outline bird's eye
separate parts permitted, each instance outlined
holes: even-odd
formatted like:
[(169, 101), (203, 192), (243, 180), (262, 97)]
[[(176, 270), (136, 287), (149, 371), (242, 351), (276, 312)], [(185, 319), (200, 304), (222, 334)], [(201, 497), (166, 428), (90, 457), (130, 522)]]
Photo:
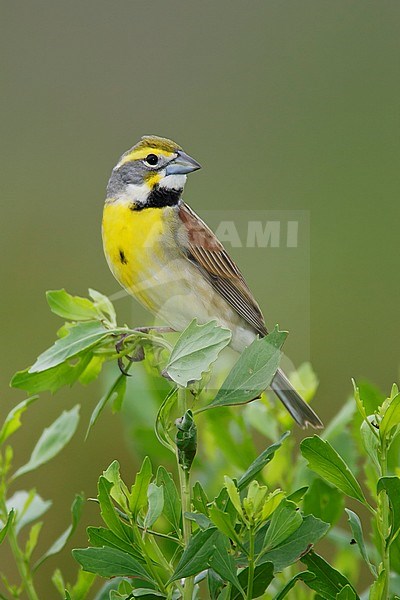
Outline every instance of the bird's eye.
[(148, 154), (145, 160), (149, 165), (154, 166), (158, 164), (158, 156), (154, 154)]

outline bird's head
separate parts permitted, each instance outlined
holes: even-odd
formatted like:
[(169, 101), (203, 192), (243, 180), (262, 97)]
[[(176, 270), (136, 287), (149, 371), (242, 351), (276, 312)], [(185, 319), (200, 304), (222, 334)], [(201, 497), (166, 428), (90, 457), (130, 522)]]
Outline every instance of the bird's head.
[(113, 170), (107, 188), (107, 201), (119, 200), (131, 204), (133, 208), (140, 210), (147, 207), (159, 207), (177, 204), (180, 198), (186, 181), (187, 174), (201, 168), (200, 164), (184, 152), (180, 146), (171, 140), (155, 136), (143, 136), (140, 141), (123, 155)]

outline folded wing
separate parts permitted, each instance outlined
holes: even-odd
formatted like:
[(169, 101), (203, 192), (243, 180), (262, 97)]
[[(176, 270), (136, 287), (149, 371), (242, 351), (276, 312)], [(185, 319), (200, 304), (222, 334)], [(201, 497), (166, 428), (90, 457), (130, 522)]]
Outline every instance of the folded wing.
[(237, 266), (229, 256), (225, 249), (210, 229), (188, 205), (181, 203), (179, 209), (179, 215), (185, 235), (178, 235), (178, 243), (183, 253), (199, 270), (208, 280), (212, 286), (226, 301), (256, 332), (262, 336), (267, 335), (267, 331), (262, 313)]

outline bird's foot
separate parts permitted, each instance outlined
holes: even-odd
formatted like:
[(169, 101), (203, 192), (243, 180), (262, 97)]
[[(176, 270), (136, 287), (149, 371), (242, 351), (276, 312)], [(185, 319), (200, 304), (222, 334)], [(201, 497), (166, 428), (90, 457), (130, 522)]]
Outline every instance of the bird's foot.
[[(159, 333), (171, 333), (176, 331), (168, 326), (146, 326), (144, 327), (139, 327), (132, 329), (133, 332), (142, 333), (149, 333), (152, 331)], [(129, 361), (128, 367), (133, 362), (139, 362), (145, 359), (145, 355), (143, 346), (137, 346), (134, 350), (134, 354), (124, 356)], [(122, 335), (115, 345), (116, 352), (119, 354), (123, 349), (126, 339), (132, 335), (131, 331)], [(124, 364), (123, 359), (124, 357), (119, 357), (117, 361), (118, 362), (118, 366), (122, 374), (126, 376), (131, 376)]]
[[(125, 358), (129, 361), (128, 365), (134, 362), (138, 362), (143, 361), (145, 357), (144, 348), (139, 345), (134, 349), (134, 353), (129, 355), (128, 354), (123, 357), (119, 357), (117, 360), (119, 368), (122, 374), (126, 376), (130, 376), (128, 371), (123, 362), (123, 358)], [(131, 334), (123, 334), (115, 346), (117, 353), (121, 352), (124, 346), (125, 340)]]
[(172, 328), (168, 326), (146, 326), (144, 327), (140, 327), (134, 328), (134, 330), (132, 331), (143, 333), (148, 333), (152, 331), (154, 331), (158, 333), (172, 333), (176, 331)]

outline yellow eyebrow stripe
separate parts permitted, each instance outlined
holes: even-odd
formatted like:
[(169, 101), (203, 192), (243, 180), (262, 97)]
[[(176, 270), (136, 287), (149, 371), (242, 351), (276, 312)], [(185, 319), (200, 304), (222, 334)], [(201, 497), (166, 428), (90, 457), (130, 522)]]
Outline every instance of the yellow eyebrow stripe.
[(118, 163), (117, 168), (118, 168), (125, 164), (134, 160), (138, 160), (146, 158), (147, 155), (150, 154), (163, 155), (161, 156), (169, 157), (174, 156), (177, 152), (171, 152), (162, 150), (157, 148), (145, 147), (147, 148), (140, 148), (132, 151), (123, 156), (120, 162)]

